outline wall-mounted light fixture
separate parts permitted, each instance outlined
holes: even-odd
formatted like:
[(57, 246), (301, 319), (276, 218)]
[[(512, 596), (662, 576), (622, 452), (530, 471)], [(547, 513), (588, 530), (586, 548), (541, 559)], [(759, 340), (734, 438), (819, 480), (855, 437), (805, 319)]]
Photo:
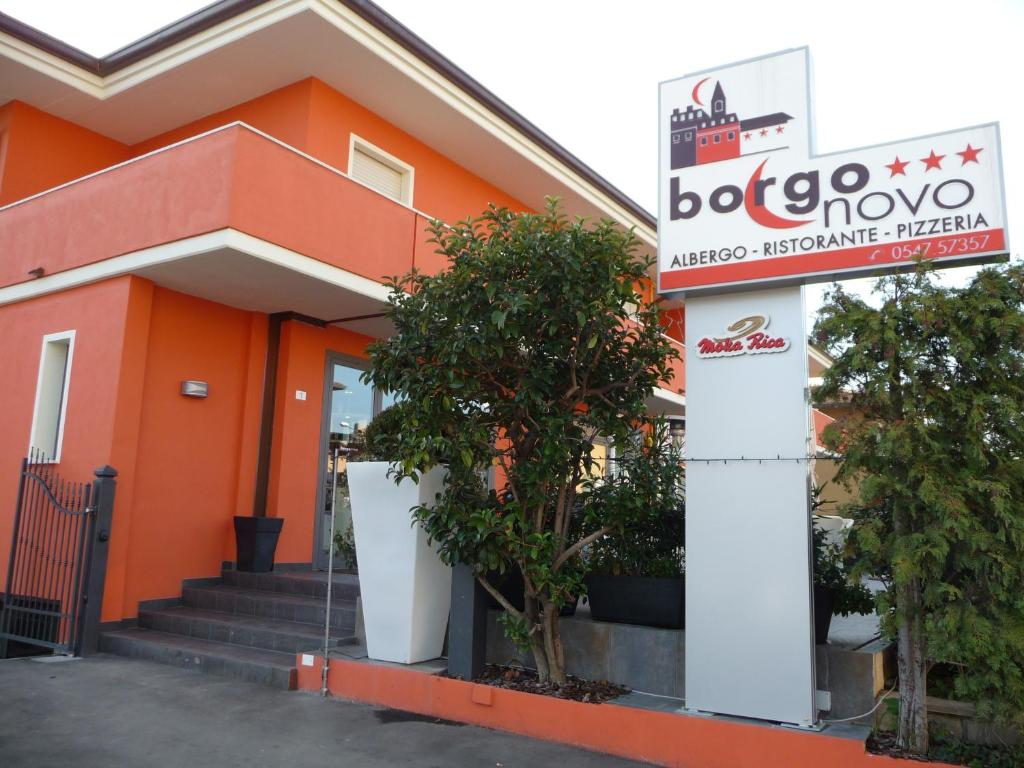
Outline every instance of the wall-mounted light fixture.
[(208, 383), (204, 381), (192, 380), (185, 380), (181, 382), (181, 389), (180, 391), (183, 396), (198, 398), (206, 398), (208, 395)]
[(682, 438), (685, 434), (685, 418), (678, 416), (668, 416), (669, 428), (669, 433), (672, 438)]

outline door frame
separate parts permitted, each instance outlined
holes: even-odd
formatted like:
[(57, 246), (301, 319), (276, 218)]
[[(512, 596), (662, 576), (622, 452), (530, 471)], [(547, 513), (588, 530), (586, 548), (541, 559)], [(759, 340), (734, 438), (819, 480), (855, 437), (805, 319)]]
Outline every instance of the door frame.
[[(326, 485), (327, 477), (326, 464), (329, 448), (332, 386), (333, 382), (333, 366), (338, 364), (361, 371), (369, 370), (370, 366), (369, 360), (329, 349), (325, 355), (323, 382), (322, 408), (317, 470), (312, 557), (312, 570), (327, 570), (327, 555), (320, 547), (325, 520), (324, 507), (326, 500)], [(376, 417), (381, 410), (382, 394), (376, 387), (372, 387), (371, 419)]]

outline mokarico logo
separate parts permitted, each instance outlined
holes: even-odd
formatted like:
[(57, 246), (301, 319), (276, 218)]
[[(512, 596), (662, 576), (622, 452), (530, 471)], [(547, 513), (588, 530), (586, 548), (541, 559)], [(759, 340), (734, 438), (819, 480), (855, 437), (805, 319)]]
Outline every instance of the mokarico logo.
[(725, 336), (713, 338), (705, 337), (698, 342), (696, 351), (699, 358), (718, 358), (749, 354), (758, 354), (782, 352), (788, 349), (790, 345), (789, 338), (775, 336), (766, 332), (771, 319), (766, 315), (752, 315), (738, 320), (727, 327)]

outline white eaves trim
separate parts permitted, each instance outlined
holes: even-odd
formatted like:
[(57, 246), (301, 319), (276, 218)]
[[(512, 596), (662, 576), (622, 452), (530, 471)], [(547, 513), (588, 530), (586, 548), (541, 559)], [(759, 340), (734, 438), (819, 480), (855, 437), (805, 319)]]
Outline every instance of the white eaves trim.
[(0, 57), (8, 58), (95, 98), (102, 100), (106, 98), (103, 78), (5, 33), (0, 32)]
[(830, 368), (834, 362), (829, 356), (818, 349), (812, 344), (807, 345), (809, 357), (826, 368)]
[(262, 4), (183, 40), (103, 78), (105, 98), (108, 98), (233, 42), (309, 9), (311, 4), (323, 0), (277, 0)]
[(6, 35), (0, 35), (0, 55), (5, 55), (98, 99), (104, 100), (239, 39), (304, 11), (310, 10), (365, 47), (442, 101), (612, 218), (635, 229), (639, 237), (650, 245), (657, 244), (656, 231), (602, 191), (576, 174), (573, 170), (489, 110), (481, 103), (347, 7), (333, 0), (277, 0), (264, 4), (214, 26), (105, 77), (100, 77)]
[(686, 399), (684, 395), (674, 392), (670, 390), (658, 387), (653, 390), (652, 393), (654, 397), (677, 406), (685, 407), (686, 403)]
[(388, 287), (373, 280), (330, 265), (269, 242), (230, 228), (220, 230), (136, 251), (14, 285), (0, 288), (0, 306), (128, 274), (152, 266), (176, 261), (220, 249), (230, 249), (381, 302), (386, 302), (390, 292)]

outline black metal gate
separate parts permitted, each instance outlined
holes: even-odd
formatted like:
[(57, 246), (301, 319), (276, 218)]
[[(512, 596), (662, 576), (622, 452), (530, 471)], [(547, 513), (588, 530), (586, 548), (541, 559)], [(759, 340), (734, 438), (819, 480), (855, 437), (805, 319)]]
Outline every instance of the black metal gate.
[(108, 466), (96, 471), (94, 482), (72, 482), (62, 478), (40, 454), (34, 453), (22, 461), (14, 520), (14, 527), (2, 607), (0, 611), (0, 658), (6, 657), (10, 643), (18, 643), (76, 655), (95, 651), (97, 644), (116, 472)]

